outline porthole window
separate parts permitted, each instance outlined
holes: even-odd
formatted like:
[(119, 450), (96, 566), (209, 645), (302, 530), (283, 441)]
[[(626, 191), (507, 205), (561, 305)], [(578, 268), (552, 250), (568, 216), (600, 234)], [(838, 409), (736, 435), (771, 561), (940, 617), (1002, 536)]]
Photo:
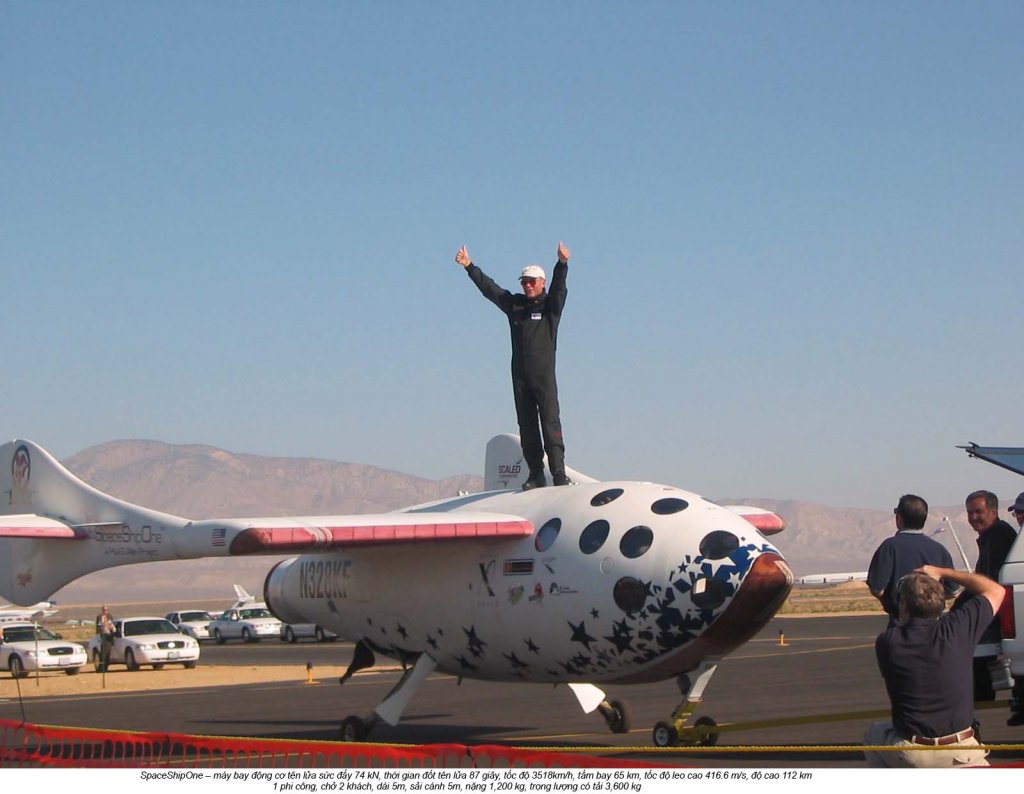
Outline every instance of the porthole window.
[(560, 531), (562, 521), (558, 518), (552, 518), (541, 527), (536, 536), (535, 541), (535, 547), (538, 552), (543, 552), (548, 550), (555, 541)]
[(640, 557), (649, 550), (653, 541), (653, 532), (648, 526), (637, 526), (632, 528), (625, 533), (620, 541), (620, 550), (624, 557), (632, 559)]
[(696, 607), (702, 609), (714, 609), (722, 605), (729, 594), (729, 586), (725, 581), (702, 577), (695, 581), (691, 590), (691, 599)]
[(680, 498), (673, 497), (669, 497), (658, 500), (652, 504), (651, 508), (654, 513), (660, 515), (668, 515), (680, 512), (689, 506), (688, 502)]
[(701, 556), (710, 559), (722, 559), (728, 556), (739, 547), (739, 541), (737, 536), (730, 532), (718, 530), (710, 533), (703, 538), (699, 547)]
[(625, 612), (636, 612), (644, 608), (648, 589), (638, 580), (632, 577), (624, 577), (616, 582), (613, 589), (613, 597), (617, 606)]
[(580, 550), (585, 554), (592, 554), (601, 548), (607, 538), (610, 526), (608, 522), (602, 519), (593, 522), (586, 527), (581, 534), (579, 544)]
[(613, 501), (619, 497), (625, 492), (620, 488), (614, 488), (602, 492), (594, 496), (591, 500), (591, 505), (595, 507), (603, 506)]

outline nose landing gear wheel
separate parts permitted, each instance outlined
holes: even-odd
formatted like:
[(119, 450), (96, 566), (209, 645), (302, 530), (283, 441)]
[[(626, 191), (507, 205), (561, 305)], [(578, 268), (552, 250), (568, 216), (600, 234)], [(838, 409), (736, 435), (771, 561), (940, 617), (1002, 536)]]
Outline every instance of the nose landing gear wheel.
[(630, 709), (624, 701), (613, 700), (599, 705), (598, 709), (612, 733), (628, 733), (631, 727), (632, 721)]

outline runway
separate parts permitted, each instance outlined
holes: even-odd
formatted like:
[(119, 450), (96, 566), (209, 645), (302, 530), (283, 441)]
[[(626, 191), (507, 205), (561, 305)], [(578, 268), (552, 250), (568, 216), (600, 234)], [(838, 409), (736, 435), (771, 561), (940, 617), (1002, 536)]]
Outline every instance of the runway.
[[(601, 747), (601, 753), (666, 763), (693, 763), (705, 766), (863, 766), (862, 755), (849, 751), (817, 752), (800, 748), (806, 745), (859, 745), (870, 718), (727, 730), (732, 724), (888, 709), (888, 699), (874, 659), (874, 638), (886, 623), (883, 615), (858, 617), (775, 618), (758, 637), (722, 661), (695, 716), (710, 715), (724, 728), (716, 748), (701, 748), (670, 756), (642, 752), (652, 746), (651, 731), (656, 720), (667, 720), (681, 698), (674, 682), (606, 688), (610, 697), (630, 703), (634, 727), (628, 734), (610, 734), (599, 714), (583, 714), (568, 687), (524, 684), (498, 684), (434, 676), (418, 690), (398, 727), (380, 725), (369, 739), (389, 743), (496, 743), (528, 746)], [(299, 680), (192, 689), (140, 691), (25, 699), (26, 720), (36, 723), (124, 730), (335, 741), (342, 717), (367, 715), (398, 679), (399, 671), (359, 674), (341, 687), (334, 678), (311, 685)], [(255, 645), (204, 645), (202, 664), (261, 666), (332, 666), (347, 663), (352, 646), (345, 642), (288, 644), (265, 641)], [(1007, 727), (1005, 702), (995, 709), (978, 711), (985, 742), (1012, 743), (1024, 741), (1024, 728)], [(21, 719), (17, 700), (0, 701), (0, 719)], [(745, 750), (724, 754), (726, 745), (747, 748), (771, 746), (771, 751)], [(1024, 758), (1020, 752), (1003, 754), (1003, 760)], [(145, 687), (146, 670), (134, 674)], [(778, 643), (780, 630), (787, 644)]]

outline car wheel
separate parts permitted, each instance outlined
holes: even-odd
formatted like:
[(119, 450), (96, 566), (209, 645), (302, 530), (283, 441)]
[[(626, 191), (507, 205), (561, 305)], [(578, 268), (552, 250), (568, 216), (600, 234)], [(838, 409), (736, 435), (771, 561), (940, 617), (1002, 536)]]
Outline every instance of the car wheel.
[(326, 634), (323, 628), (318, 625), (315, 629), (315, 634), (317, 642), (322, 643), (326, 641)]
[(69, 668), (65, 669), (66, 675), (71, 676), (78, 675), (81, 669), (82, 668), (77, 667), (73, 668)]
[(197, 664), (195, 660), (191, 660), (183, 663), (184, 669), (195, 669)]
[(129, 671), (138, 671), (140, 667), (139, 663), (136, 661), (134, 653), (131, 648), (125, 649), (125, 662), (126, 666)]
[(224, 644), (225, 640), (219, 628), (214, 630), (214, 638), (217, 644)]
[(154, 670), (159, 670), (163, 669), (164, 665), (163, 663), (156, 663), (152, 665), (152, 666)]
[(18, 655), (12, 654), (8, 662), (11, 675), (13, 679), (23, 678), (27, 677), (27, 672), (22, 661)]
[(253, 637), (250, 631), (247, 627), (243, 627), (241, 636), (244, 643), (249, 643), (253, 642)]
[(293, 643), (297, 642), (297, 638), (292, 628), (289, 626), (285, 628), (284, 638), (286, 642)]

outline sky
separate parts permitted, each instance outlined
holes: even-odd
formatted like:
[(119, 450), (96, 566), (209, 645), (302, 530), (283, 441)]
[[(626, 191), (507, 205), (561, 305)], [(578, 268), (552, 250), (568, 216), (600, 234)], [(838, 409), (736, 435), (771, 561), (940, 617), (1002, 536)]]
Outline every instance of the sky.
[(0, 2), (0, 267), (3, 300), (0, 437), (33, 439), (61, 458), (117, 438), (208, 444), (237, 452), (365, 463), (429, 478), (481, 472), (486, 439), (515, 429), (506, 319), (479, 295), (453, 258), (461, 244), (484, 271), (511, 289), (525, 263), (553, 266), (559, 240), (571, 248), (568, 300), (560, 329), (558, 375), (568, 465), (601, 479), (651, 479), (714, 496), (795, 498), (837, 506), (886, 508), (908, 491), (944, 506), (981, 487), (1012, 500), (1024, 479), (967, 457), (957, 444), (1024, 445), (1020, 294), (1024, 261), (1024, 6), (1018, 2), (387, 2)]

